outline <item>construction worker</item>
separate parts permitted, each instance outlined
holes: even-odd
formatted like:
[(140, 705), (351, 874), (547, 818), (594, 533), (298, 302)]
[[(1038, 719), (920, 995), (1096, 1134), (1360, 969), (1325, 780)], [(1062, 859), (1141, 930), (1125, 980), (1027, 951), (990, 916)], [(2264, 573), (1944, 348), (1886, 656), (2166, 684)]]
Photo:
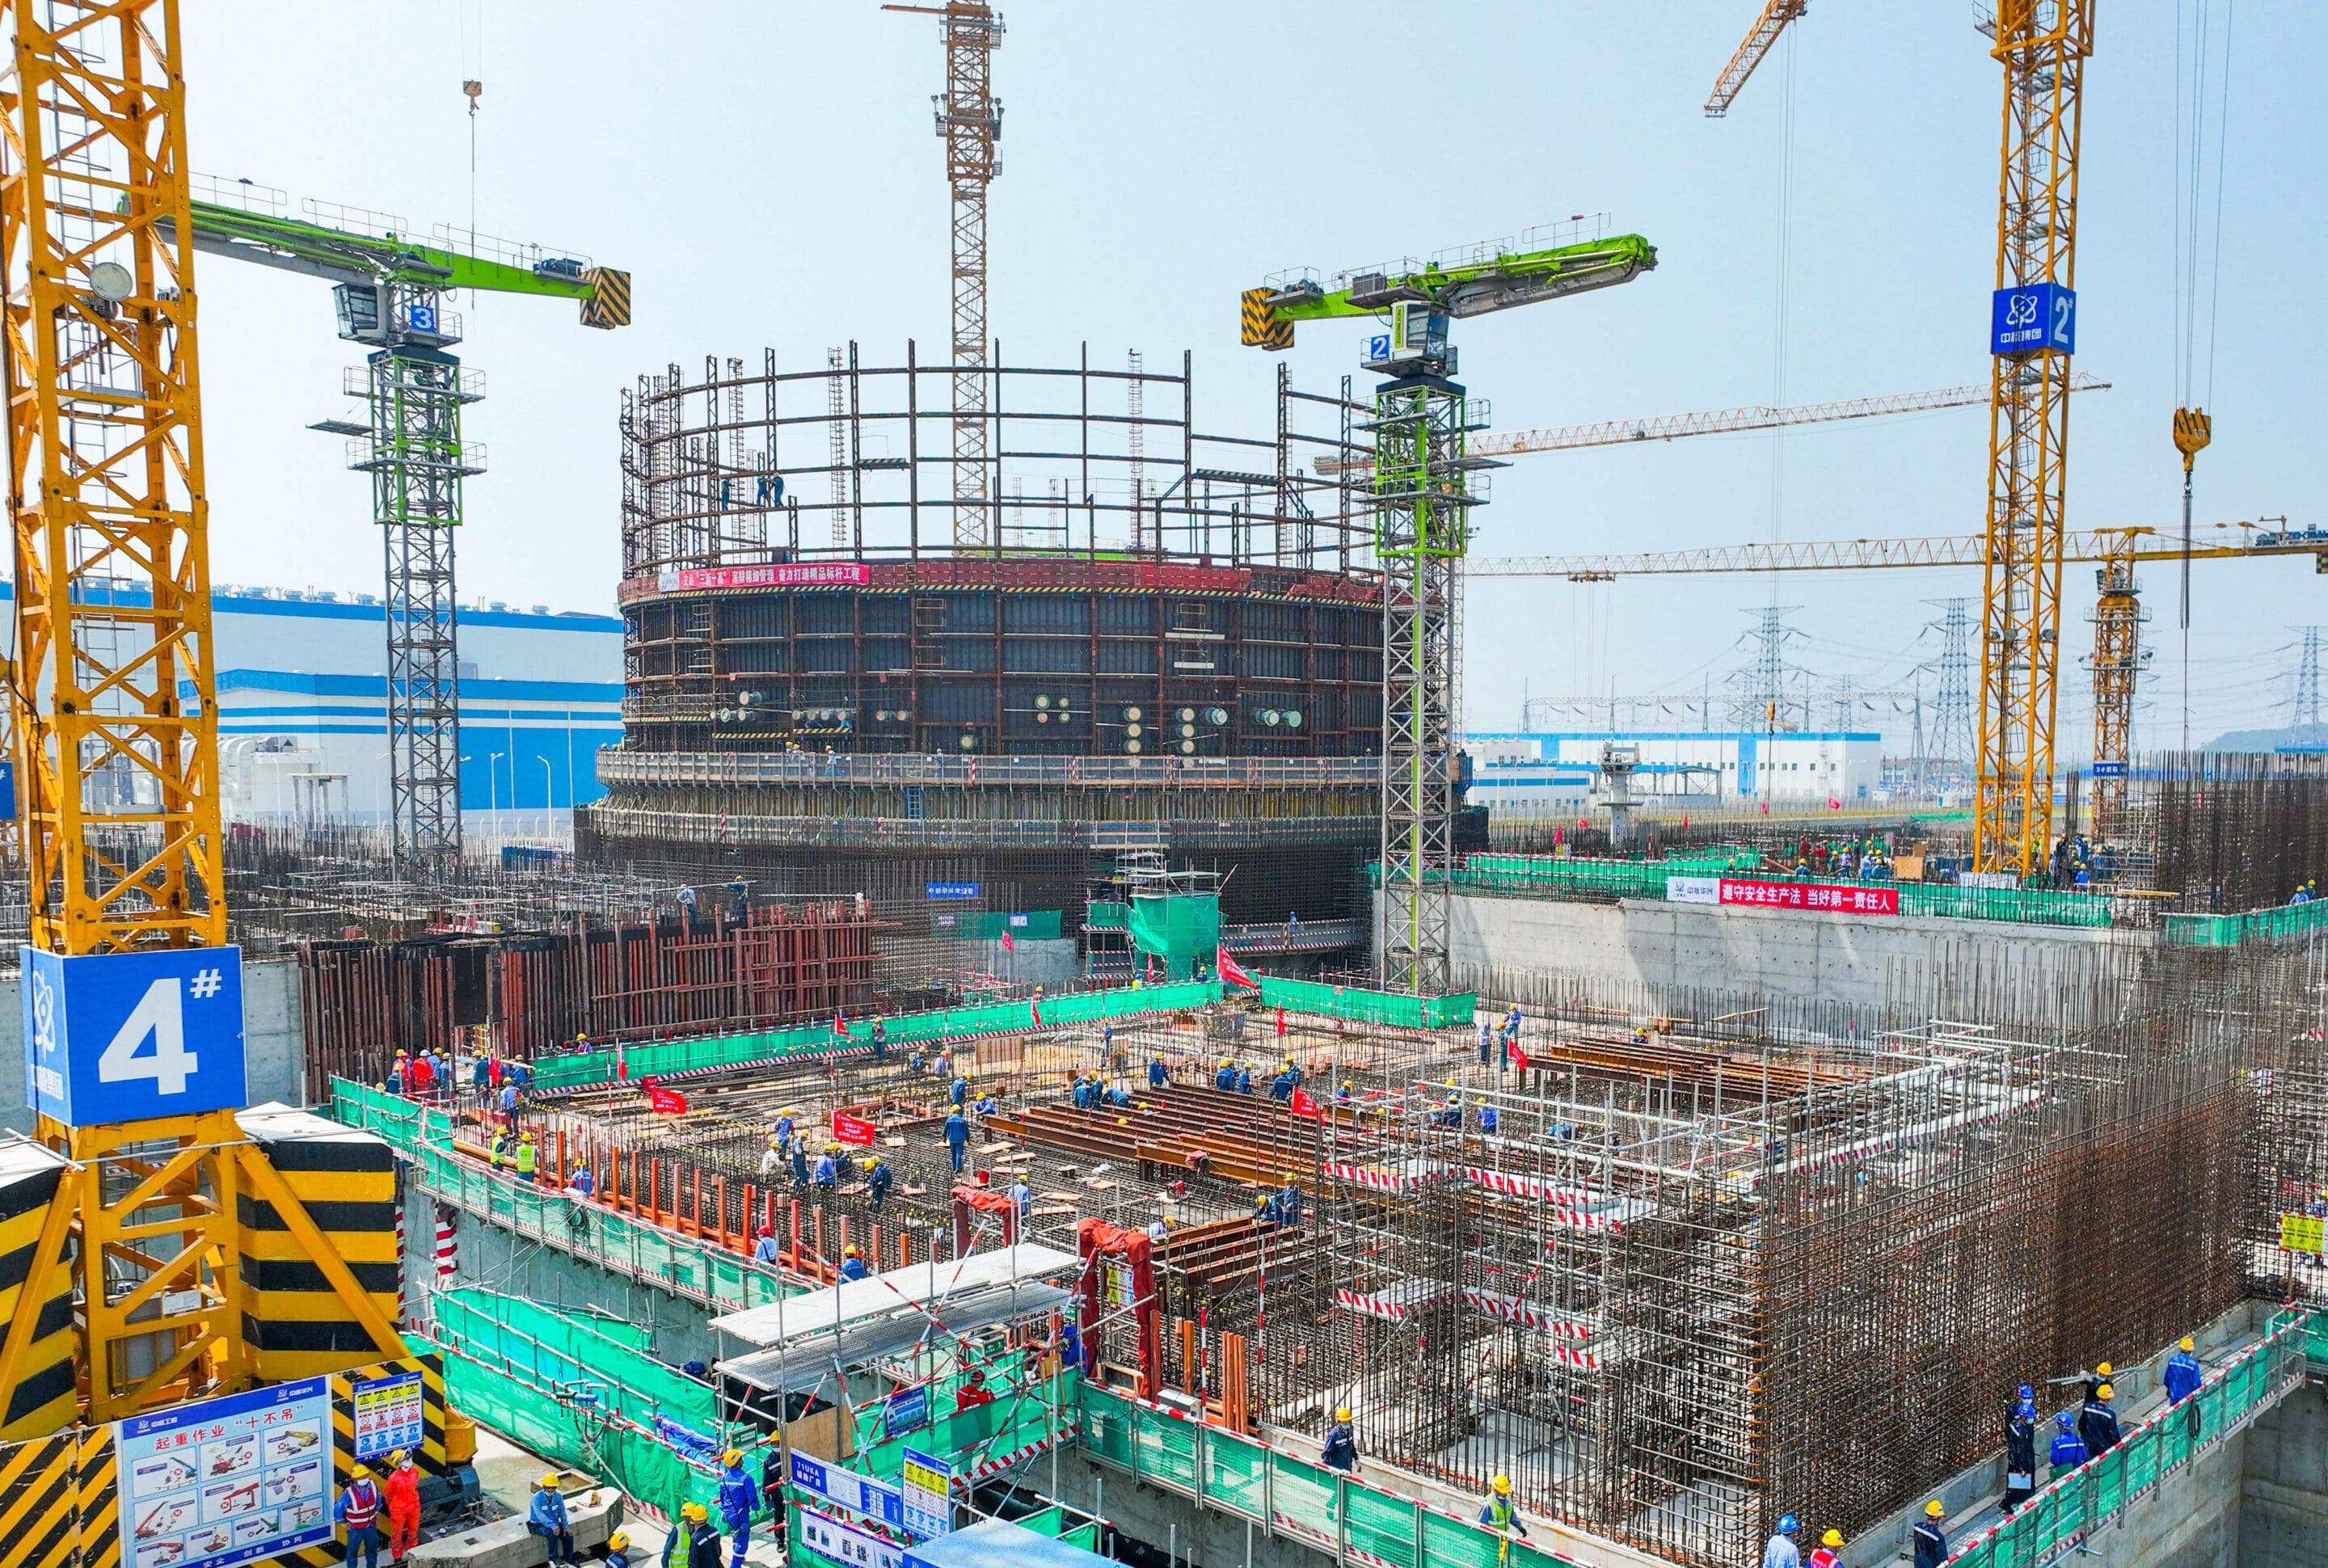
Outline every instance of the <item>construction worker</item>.
[(385, 1510), (389, 1523), (389, 1538), (392, 1562), (400, 1563), (407, 1552), (418, 1544), (420, 1505), (418, 1488), (420, 1476), (408, 1452), (399, 1449), (391, 1455), (390, 1473), (385, 1488)]
[(999, 1107), (993, 1093), (990, 1092), (981, 1095), (973, 1108), (975, 1113), (981, 1120), (994, 1114)]
[(1341, 1406), (1335, 1411), (1333, 1423), (1327, 1433), (1320, 1460), (1326, 1467), (1354, 1475), (1357, 1473), (1358, 1456), (1352, 1422), (1352, 1413), (1348, 1407)]
[(515, 1155), (515, 1166), (519, 1179), (530, 1184), (535, 1182), (539, 1160), (539, 1153), (530, 1131), (521, 1134)]
[(1483, 1102), (1478, 1108), (1477, 1120), (1478, 1128), (1484, 1134), (1494, 1134), (1497, 1130), (1499, 1117), (1497, 1110), (1494, 1105)]
[(761, 1158), (758, 1174), (764, 1183), (780, 1174), (785, 1163), (785, 1142), (782, 1137), (771, 1135), (767, 1149)]
[(503, 1081), (500, 1093), (499, 1107), (505, 1122), (514, 1128), (518, 1102), (518, 1085), (512, 1078)]
[(957, 1393), (956, 1401), (957, 1413), (979, 1406), (994, 1404), (994, 1393), (985, 1385), (985, 1374), (981, 1369), (972, 1368), (965, 1384)]
[(1800, 1568), (1800, 1554), (1794, 1537), (1799, 1527), (1798, 1520), (1791, 1513), (1782, 1516), (1777, 1523), (1774, 1534), (1767, 1544), (1762, 1561), (1762, 1568)]
[(1281, 1225), (1289, 1227), (1297, 1227), (1302, 1222), (1302, 1194), (1297, 1183), (1289, 1180), (1278, 1196), (1279, 1217)]
[(384, 1499), (369, 1467), (360, 1464), (352, 1470), (350, 1481), (335, 1501), (333, 1518), (345, 1532), (343, 1563), (353, 1565), (361, 1554), (365, 1568), (377, 1568), (377, 1557), (380, 1536), (379, 1519)]
[(631, 1541), (626, 1532), (617, 1529), (609, 1537), (607, 1543), (606, 1568), (632, 1568), (632, 1561), (630, 1554)]
[(472, 1090), (491, 1090), (495, 1075), (490, 1052), (474, 1057), (472, 1068)]
[(1341, 1084), (1336, 1096), (1338, 1103), (1347, 1104), (1353, 1100), (1354, 1085), (1353, 1081), (1345, 1079)]
[(843, 1259), (839, 1272), (840, 1280), (847, 1282), (860, 1281), (868, 1277), (868, 1271), (858, 1247), (851, 1244), (843, 1248)]
[(1284, 1070), (1280, 1072), (1272, 1081), (1270, 1091), (1270, 1098), (1276, 1102), (1289, 1102), (1298, 1084), (1298, 1075), (1290, 1066)]
[(2071, 1413), (2064, 1410), (2056, 1415), (2057, 1431), (2051, 1441), (2049, 1455), (2051, 1479), (2058, 1479), (2086, 1462), (2088, 1456), (2083, 1442), (2077, 1432)]
[(1111, 1108), (1121, 1109), (1133, 1109), (1136, 1103), (1126, 1089), (1118, 1084), (1107, 1089), (1103, 1097), (1105, 1104)]
[(489, 1164), (497, 1168), (507, 1163), (511, 1141), (507, 1131), (496, 1128), (488, 1147)]
[(950, 1090), (950, 1100), (954, 1106), (961, 1107), (967, 1103), (969, 1086), (965, 1078), (957, 1075), (953, 1081)]
[(385, 1083), (390, 1094), (400, 1095), (406, 1092), (409, 1072), (409, 1058), (408, 1053), (399, 1049), (395, 1054), (386, 1075)]
[(1249, 1064), (1239, 1068), (1236, 1075), (1235, 1090), (1240, 1094), (1250, 1095), (1253, 1091), (1253, 1083), (1251, 1067)]
[(2197, 1392), (2203, 1380), (2202, 1370), (2193, 1353), (2195, 1347), (2193, 1339), (2187, 1337), (2180, 1340), (2177, 1350), (2168, 1358), (2164, 1369), (2163, 1383), (2171, 1404), (2180, 1404)]
[(810, 1171), (804, 1140), (795, 1137), (789, 1140), (789, 1150), (793, 1183), (796, 1188), (806, 1188), (810, 1179)]
[(744, 1468), (742, 1451), (731, 1448), (723, 1454), (718, 1497), (722, 1520), (731, 1541), (729, 1568), (741, 1568), (749, 1542), (752, 1515), (759, 1508), (759, 1490), (752, 1476)]
[(2112, 1364), (2107, 1361), (2099, 1362), (2095, 1371), (2083, 1375), (2083, 1397), (2088, 1402), (2094, 1401), (2101, 1385), (2112, 1382)]
[(2314, 880), (2308, 879), (2295, 890), (2290, 900), (2291, 905), (2307, 904), (2314, 899), (2315, 894), (2315, 885)]
[(963, 1170), (969, 1133), (968, 1124), (961, 1110), (957, 1107), (944, 1122), (943, 1134), (948, 1147), (953, 1172), (958, 1175)]
[(781, 1144), (789, 1144), (795, 1135), (795, 1119), (798, 1114), (798, 1108), (787, 1106), (780, 1110), (777, 1120), (772, 1131), (774, 1138)]
[(877, 1065), (885, 1064), (887, 1047), (885, 1024), (881, 1019), (876, 1018), (872, 1025), (870, 1038), (874, 1059)]
[(1808, 1558), (1809, 1568), (1839, 1568), (1840, 1562), (1839, 1552), (1845, 1541), (1839, 1530), (1830, 1528), (1823, 1534), (1819, 1546)]
[(1145, 1229), (1152, 1246), (1160, 1244), (1169, 1237), (1169, 1225), (1167, 1220), (1161, 1217), (1148, 1224)]
[(2080, 1412), (2078, 1420), (2078, 1432), (2090, 1459), (2099, 1459), (2121, 1441), (2120, 1428), (2112, 1406), (2115, 1392), (2113, 1385), (2102, 1384)]
[(687, 1550), (686, 1568), (728, 1568), (723, 1560), (719, 1531), (703, 1506), (690, 1504), (696, 1514), (691, 1520)]
[(2023, 1385), (2020, 1396), (2004, 1423), (2005, 1456), (2005, 1486), (2001, 1504), (2002, 1512), (2008, 1516), (2035, 1491), (2035, 1452), (2036, 1429), (2032, 1390)]
[(1073, 1075), (1071, 1100), (1073, 1106), (1079, 1111), (1091, 1109), (1091, 1087), (1085, 1076), (1080, 1071)]
[(1931, 1499), (1924, 1507), (1925, 1517), (1915, 1526), (1911, 1533), (1911, 1544), (1913, 1550), (1913, 1568), (1940, 1568), (1948, 1556), (1948, 1547), (1943, 1527), (1946, 1511), (1939, 1499)]
[(1508, 1476), (1498, 1473), (1491, 1479), (1491, 1497), (1480, 1511), (1478, 1524), (1507, 1534), (1516, 1532), (1524, 1540), (1529, 1535), (1511, 1500), (1513, 1487)]
[(812, 1184), (829, 1193), (837, 1187), (838, 1172), (835, 1153), (840, 1146), (837, 1144), (828, 1144), (819, 1156), (812, 1179)]
[(1218, 1062), (1214, 1082), (1216, 1089), (1225, 1092), (1234, 1092), (1236, 1075), (1234, 1065), (1230, 1058), (1224, 1057)]
[(547, 1545), (547, 1561), (551, 1563), (574, 1563), (577, 1560), (570, 1522), (557, 1473), (545, 1474), (537, 1484), (528, 1512), (528, 1533), (543, 1537)]
[(872, 1214), (878, 1216), (882, 1211), (894, 1181), (893, 1174), (881, 1158), (876, 1155), (869, 1169), (868, 1181), (868, 1206)]
[(1489, 1065), (1492, 1036), (1491, 1026), (1484, 1019), (1478, 1024), (1478, 1064), (1483, 1067)]
[(753, 1256), (755, 1263), (775, 1267), (780, 1262), (780, 1249), (774, 1229), (764, 1224), (758, 1230)]
[(427, 1095), (433, 1084), (435, 1073), (428, 1057), (425, 1055), (410, 1059), (406, 1067), (406, 1084), (408, 1092), (415, 1098), (422, 1098)]
[(587, 1160), (577, 1156), (574, 1162), (568, 1183), (569, 1189), (587, 1200), (595, 1194), (595, 1175)]
[(1148, 1080), (1152, 1090), (1159, 1090), (1169, 1082), (1169, 1071), (1165, 1058), (1159, 1051), (1152, 1059), (1148, 1069)]

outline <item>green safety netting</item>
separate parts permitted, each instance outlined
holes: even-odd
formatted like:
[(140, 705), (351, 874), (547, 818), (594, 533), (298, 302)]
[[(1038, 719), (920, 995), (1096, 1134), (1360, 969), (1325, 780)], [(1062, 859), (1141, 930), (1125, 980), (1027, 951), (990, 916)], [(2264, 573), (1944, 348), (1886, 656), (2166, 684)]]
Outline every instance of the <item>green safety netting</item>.
[(1095, 901), (1087, 905), (1084, 924), (1086, 930), (1118, 930), (1127, 928), (1131, 908), (1126, 904), (1109, 901)]
[[(1197, 1008), (1220, 998), (1217, 981), (1185, 981), (1180, 983), (1079, 992), (1023, 1000), (883, 1017), (884, 1033), (892, 1047), (1056, 1024), (1114, 1019)], [(726, 1067), (831, 1050), (840, 1042), (831, 1025), (821, 1024), (785, 1029), (708, 1037), (665, 1044), (626, 1047), (623, 1055), (630, 1080)], [(533, 1064), (535, 1084), (545, 1089), (608, 1084), (615, 1076), (615, 1052), (604, 1050), (544, 1057)], [(871, 1018), (848, 1019), (845, 1035), (852, 1045), (861, 1046), (871, 1038)]]
[(547, 1187), (535, 1187), (462, 1159), (451, 1151), (452, 1127), (444, 1113), (342, 1077), (333, 1080), (332, 1116), (340, 1122), (380, 1134), (411, 1160), (418, 1178), (439, 1201), (610, 1269), (647, 1281), (719, 1311), (735, 1310), (772, 1301), (794, 1291), (779, 1272), (712, 1243), (693, 1240)]
[(2248, 941), (2267, 941), (2305, 937), (2328, 929), (2328, 900), (2314, 899), (2302, 904), (2276, 906), (2231, 915), (2166, 915), (2163, 920), (2164, 940), (2174, 944), (2215, 947), (2233, 946)]
[(565, 1314), (530, 1301), (471, 1285), (437, 1292), (434, 1299), (437, 1336), (481, 1364), (499, 1366), (536, 1387), (552, 1390), (591, 1388), (606, 1412), (647, 1426), (660, 1414), (709, 1435), (719, 1422), (718, 1402), (712, 1387), (671, 1367), (624, 1337), (601, 1331), (598, 1320)]
[[(1654, 862), (1572, 857), (1474, 855), (1450, 876), (1458, 889), (1541, 897), (1665, 899), (1670, 876), (1752, 875), (1756, 862), (1752, 850), (1694, 855)], [(2087, 927), (2107, 927), (2113, 923), (2112, 904), (2108, 895), (2062, 890), (1973, 887), (1945, 884), (1905, 883), (1866, 884), (1834, 878), (1771, 878), (1802, 885), (1855, 888), (1875, 886), (1897, 889), (1901, 915)], [(2328, 915), (2314, 917), (2328, 928)]]
[(1351, 1477), (1271, 1449), (1262, 1443), (1142, 1405), (1123, 1395), (1085, 1385), (1081, 1393), (1084, 1456), (1133, 1474), (1138, 1479), (1197, 1498), (1217, 1509), (1253, 1519), (1278, 1534), (1315, 1546), (1342, 1561), (1359, 1555), (1397, 1568), (1549, 1568), (1566, 1560), (1520, 1540), (1506, 1545), (1495, 1533)]
[(1210, 967), (1220, 942), (1219, 900), (1216, 895), (1172, 894), (1144, 896), (1135, 894), (1130, 906), (1129, 926), (1136, 952), (1163, 962), (1169, 980), (1184, 981), (1196, 972), (1199, 964)]
[(1014, 940), (1055, 940), (1062, 937), (1062, 910), (1025, 913), (985, 912), (933, 915), (933, 934), (942, 939), (998, 941), (1007, 936)]
[(1477, 1008), (1476, 993), (1467, 992), (1438, 997), (1422, 997), (1263, 975), (1260, 979), (1262, 1002), (1269, 1006), (1281, 1006), (1291, 1010), (1397, 1027), (1428, 1029), (1469, 1024)]

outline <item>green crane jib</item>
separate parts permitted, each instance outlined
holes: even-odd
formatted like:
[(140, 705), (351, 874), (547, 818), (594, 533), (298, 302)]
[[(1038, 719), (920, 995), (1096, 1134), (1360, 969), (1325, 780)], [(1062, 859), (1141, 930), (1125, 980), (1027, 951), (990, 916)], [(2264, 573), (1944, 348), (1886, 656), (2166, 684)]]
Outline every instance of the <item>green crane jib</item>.
[(1450, 988), (1450, 886), (1458, 768), (1462, 564), (1471, 533), (1470, 511), (1488, 499), (1480, 470), (1503, 465), (1467, 451), (1468, 435), (1488, 424), (1488, 408), (1452, 380), (1457, 354), (1448, 340), (1449, 322), (1627, 283), (1657, 265), (1656, 249), (1638, 235), (1606, 236), (1600, 224), (1575, 218), (1567, 225), (1444, 253), (1426, 263), (1408, 261), (1340, 274), (1330, 288), (1306, 276), (1243, 293), (1241, 336), (1248, 346), (1290, 348), (1297, 322), (1386, 315), (1388, 331), (1372, 334), (1362, 365), (1392, 378), (1377, 387), (1371, 420), (1375, 449), (1366, 499), (1373, 506), (1385, 615), (1380, 867), (1375, 953), (1379, 982), (1389, 991), (1442, 996)]
[(579, 258), (440, 227), (431, 240), (415, 239), (399, 218), (307, 202), (301, 219), (286, 215), (282, 192), (240, 182), (202, 181), (196, 187), (213, 199), (192, 202), (195, 249), (307, 276), (333, 284), (339, 337), (371, 349), (365, 365), (351, 372), (343, 390), (368, 405), (364, 420), (322, 419), (309, 428), (348, 438), (348, 467), (369, 474), (384, 548), (392, 846), (399, 863), (416, 869), (455, 864), (463, 852), (455, 540), (464, 517), (464, 481), (485, 469), (483, 446), (463, 441), (462, 408), (483, 397), (483, 376), (448, 351), (462, 340), (462, 321), (446, 301), (457, 289), (577, 299), (583, 325), (611, 330), (631, 322), (631, 276)]
[(1422, 304), (1458, 319), (1625, 283), (1657, 265), (1656, 249), (1638, 235), (1622, 235), (1540, 246), (1524, 239), (1507, 250), (1500, 241), (1472, 247), (1419, 264), (1407, 261), (1339, 275), (1331, 289), (1309, 277), (1244, 292), (1242, 341), (1247, 345), (1278, 350), (1293, 346), (1295, 324), (1301, 321), (1375, 315), (1401, 304)]
[(390, 230), (375, 235), (196, 200), (192, 204), (196, 250), (297, 272), (338, 284), (412, 285), (444, 291), (465, 289), (576, 299), (583, 325), (611, 330), (630, 324), (631, 282), (628, 272), (481, 239), (501, 254), (478, 254), (444, 243), (427, 243)]

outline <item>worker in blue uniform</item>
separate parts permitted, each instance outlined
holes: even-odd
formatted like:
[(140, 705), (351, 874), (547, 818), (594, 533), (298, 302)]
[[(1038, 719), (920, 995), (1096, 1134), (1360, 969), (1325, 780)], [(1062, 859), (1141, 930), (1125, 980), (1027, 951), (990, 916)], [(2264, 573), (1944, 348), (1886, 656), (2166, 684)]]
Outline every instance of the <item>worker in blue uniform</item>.
[(2121, 1441), (2121, 1432), (2112, 1404), (2115, 1394), (2114, 1385), (2105, 1384), (2100, 1385), (2080, 1411), (2078, 1420), (2078, 1432), (2089, 1458), (2099, 1459)]
[(948, 1145), (953, 1169), (957, 1175), (963, 1170), (969, 1131), (967, 1122), (958, 1107), (949, 1117), (944, 1125), (944, 1137)]
[(752, 1515), (758, 1509), (760, 1500), (756, 1483), (742, 1464), (743, 1455), (732, 1448), (723, 1454), (718, 1497), (723, 1524), (731, 1540), (730, 1568), (742, 1568), (748, 1545)]
[(1333, 1423), (1327, 1432), (1320, 1460), (1326, 1467), (1354, 1475), (1357, 1473), (1358, 1459), (1350, 1409), (1346, 1406), (1335, 1410)]
[(2193, 1353), (2195, 1347), (2193, 1339), (2187, 1337), (2181, 1340), (2177, 1349), (2168, 1359), (2164, 1369), (2163, 1383), (2171, 1404), (2179, 1404), (2195, 1394), (2203, 1381), (2202, 1370)]
[(950, 1100), (953, 1104), (958, 1107), (967, 1104), (969, 1086), (965, 1078), (957, 1075), (953, 1081), (950, 1090)]
[(2018, 1400), (2004, 1423), (2005, 1454), (2005, 1485), (2001, 1505), (2002, 1512), (2008, 1516), (2032, 1495), (2035, 1489), (2035, 1413), (2032, 1389), (2023, 1385)]
[(876, 1156), (868, 1172), (868, 1202), (869, 1210), (877, 1216), (881, 1213), (894, 1182), (894, 1176), (882, 1158)]
[(821, 1153), (815, 1166), (812, 1178), (812, 1185), (829, 1191), (837, 1186), (837, 1167), (832, 1152), (828, 1150)]
[(1278, 1075), (1272, 1081), (1270, 1091), (1270, 1097), (1275, 1102), (1289, 1102), (1298, 1084), (1298, 1077), (1290, 1067)]
[(804, 1188), (809, 1184), (810, 1170), (803, 1140), (796, 1138), (790, 1142), (791, 1161), (794, 1186)]
[(1938, 1498), (1926, 1504), (1924, 1518), (1918, 1523), (1911, 1533), (1914, 1568), (1941, 1568), (1948, 1559), (1948, 1548), (1943, 1527), (1946, 1509)]
[(1529, 1535), (1511, 1501), (1513, 1488), (1508, 1476), (1498, 1474), (1491, 1479), (1491, 1496), (1480, 1512), (1478, 1524), (1507, 1534), (1516, 1532), (1525, 1540)]
[(1161, 1089), (1169, 1080), (1169, 1072), (1165, 1057), (1159, 1053), (1152, 1058), (1148, 1069), (1148, 1077), (1151, 1089)]
[(1247, 1065), (1237, 1069), (1235, 1080), (1235, 1091), (1242, 1094), (1250, 1095), (1253, 1091), (1252, 1068)]
[(1790, 1513), (1779, 1517), (1761, 1560), (1762, 1568), (1800, 1568), (1800, 1554), (1794, 1537), (1799, 1527), (1798, 1520)]
[(2057, 1431), (2051, 1441), (2049, 1454), (2051, 1479), (2058, 1479), (2086, 1462), (2089, 1457), (2070, 1413), (2064, 1410), (2056, 1415)]
[(848, 1282), (860, 1281), (868, 1277), (868, 1270), (858, 1247), (851, 1244), (843, 1248), (843, 1260), (839, 1272), (840, 1280)]
[(1236, 1070), (1231, 1059), (1223, 1057), (1218, 1064), (1214, 1081), (1216, 1089), (1225, 1092), (1234, 1092), (1236, 1085)]

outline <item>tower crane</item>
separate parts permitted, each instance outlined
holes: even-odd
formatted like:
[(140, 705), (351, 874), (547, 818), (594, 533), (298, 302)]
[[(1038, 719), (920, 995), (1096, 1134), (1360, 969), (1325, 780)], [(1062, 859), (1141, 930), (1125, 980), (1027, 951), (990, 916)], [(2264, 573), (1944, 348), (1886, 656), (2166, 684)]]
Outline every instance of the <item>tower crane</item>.
[[(2004, 80), (2000, 186), (1990, 339), (1992, 419), (1976, 752), (1974, 852), (1981, 869), (2027, 871), (2042, 863), (2050, 847), (2060, 578), (2066, 511), (2070, 363), (2075, 343), (2075, 250), (2082, 80), (2093, 38), (2094, 0), (1998, 0), (1993, 11), (1977, 0), (1975, 24), (1988, 37)], [(1716, 84), (1705, 110), (1719, 116), (1785, 28), (1807, 9), (1804, 0), (1769, 0)]]
[[(318, 1221), (274, 1165), (267, 1136), (245, 1126), (239, 951), (229, 944), (222, 869), (205, 490), (181, 33), (175, 0), (14, 0), (4, 9), (8, 79), (0, 92), (0, 221), (16, 644), (8, 675), (31, 911), (23, 971), (29, 1094), (40, 1147), (17, 1149), (5, 1173), (12, 1215), (42, 1217), (20, 1234), (0, 1298), (0, 1441), (103, 1424), (194, 1395), (246, 1388), (325, 1343), (317, 1370), (405, 1355), (385, 1300), (359, 1279), (393, 1243), (384, 1221)], [(292, 1350), (266, 1338), (267, 1300), (325, 1303), (296, 1327), (314, 1338)], [(394, 1182), (384, 1147), (378, 1177), (335, 1168), (333, 1194), (363, 1212)]]
[[(612, 330), (631, 320), (630, 274), (537, 246), (519, 246), (439, 225), (427, 241), (416, 239), (400, 218), (308, 201), (293, 219), (282, 192), (245, 182), (201, 181), (202, 197), (190, 202), (192, 249), (207, 254), (274, 268), (332, 282), (340, 337), (371, 349), (364, 367), (349, 371), (344, 390), (368, 405), (363, 421), (324, 419), (309, 427), (348, 437), (347, 466), (372, 476), (374, 519), (383, 536), (392, 846), (399, 864), (411, 869), (457, 863), (461, 851), (455, 531), (463, 521), (464, 480), (484, 470), (483, 446), (462, 440), (462, 408), (483, 397), (483, 376), (447, 351), (462, 340), (462, 318), (446, 306), (446, 296), (459, 288), (577, 300), (582, 325)], [(165, 237), (174, 236), (174, 217), (160, 225)]]
[(1448, 872), (1452, 861), (1453, 772), (1458, 750), (1461, 564), (1469, 541), (1471, 508), (1488, 500), (1478, 472), (1499, 464), (1468, 452), (1469, 434), (1487, 426), (1489, 408), (1454, 380), (1458, 354), (1448, 340), (1450, 321), (1628, 283), (1656, 266), (1656, 249), (1638, 235), (1606, 236), (1604, 224), (1572, 219), (1568, 226), (1441, 253), (1424, 263), (1407, 259), (1342, 274), (1324, 283), (1310, 275), (1289, 276), (1242, 295), (1242, 341), (1252, 347), (1290, 348), (1298, 322), (1387, 315), (1387, 330), (1372, 335), (1362, 366), (1390, 377), (1375, 392), (1373, 495), (1385, 615), (1382, 774), (1381, 888), (1375, 950), (1381, 985), (1417, 994), (1443, 994), (1450, 985)]
[(989, 491), (987, 270), (987, 188), (1001, 170), (997, 146), (1001, 132), (1002, 106), (991, 92), (991, 57), (1005, 33), (1001, 14), (981, 0), (951, 0), (942, 6), (885, 4), (883, 10), (940, 17), (947, 67), (946, 91), (933, 98), (936, 134), (945, 143), (952, 211), (953, 524), (956, 549), (973, 549), (992, 542)]
[[(1984, 383), (1908, 393), (1785, 406), (1749, 405), (1724, 409), (1482, 434), (1468, 448), (1475, 455), (1497, 456), (1674, 439), (1903, 415), (1987, 403), (1991, 389)], [(1371, 458), (1315, 458), (1313, 467), (1321, 476), (1370, 472)], [(2075, 391), (2106, 390), (2112, 383), (2080, 373), (2071, 386)]]

